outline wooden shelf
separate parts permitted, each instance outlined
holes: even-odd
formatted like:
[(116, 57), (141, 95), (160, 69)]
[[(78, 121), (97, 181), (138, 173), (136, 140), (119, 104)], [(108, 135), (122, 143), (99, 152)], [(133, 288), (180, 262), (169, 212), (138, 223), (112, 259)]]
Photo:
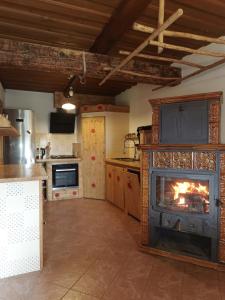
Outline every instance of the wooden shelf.
[(17, 130), (12, 126), (8, 127), (0, 127), (0, 136), (12, 136), (16, 137), (20, 135), (19, 134)]

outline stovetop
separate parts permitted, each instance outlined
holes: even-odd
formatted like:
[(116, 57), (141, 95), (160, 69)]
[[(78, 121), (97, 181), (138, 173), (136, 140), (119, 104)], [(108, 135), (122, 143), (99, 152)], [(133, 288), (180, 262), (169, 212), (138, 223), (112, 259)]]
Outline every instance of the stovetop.
[(76, 158), (74, 155), (51, 155), (51, 159), (69, 159)]

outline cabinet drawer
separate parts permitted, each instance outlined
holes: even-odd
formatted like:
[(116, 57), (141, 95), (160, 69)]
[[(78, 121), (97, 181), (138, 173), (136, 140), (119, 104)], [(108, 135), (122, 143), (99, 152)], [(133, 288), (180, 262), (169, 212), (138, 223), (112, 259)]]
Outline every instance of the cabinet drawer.
[(53, 191), (53, 200), (57, 200), (70, 199), (79, 198), (79, 189), (61, 189)]

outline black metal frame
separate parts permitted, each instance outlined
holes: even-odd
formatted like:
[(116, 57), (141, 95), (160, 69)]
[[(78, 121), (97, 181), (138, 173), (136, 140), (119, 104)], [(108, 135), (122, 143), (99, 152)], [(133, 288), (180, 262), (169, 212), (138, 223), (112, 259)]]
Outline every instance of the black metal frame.
[[(52, 183), (53, 189), (70, 188), (79, 186), (79, 165), (76, 163), (72, 163), (74, 164), (58, 164), (52, 165)], [(56, 179), (56, 175), (57, 171), (61, 173), (64, 173), (73, 172), (74, 179), (74, 183), (72, 184), (67, 184), (61, 185), (57, 184)]]
[[(200, 237), (207, 237), (211, 239), (210, 257), (208, 259), (213, 261), (217, 261), (218, 247), (218, 239), (219, 225), (218, 221), (219, 211), (219, 179), (219, 152), (217, 155), (216, 168), (216, 172), (213, 171), (197, 170), (169, 169), (162, 169), (150, 167), (150, 174), (149, 178), (150, 190), (150, 197), (151, 201), (149, 207), (149, 217), (150, 246), (156, 247), (156, 241), (158, 236), (159, 228), (165, 229), (163, 221), (162, 221), (164, 217), (179, 218), (184, 224), (189, 224), (190, 217), (194, 224), (199, 224), (196, 229), (196, 231), (189, 230), (188, 225), (186, 226), (187, 230), (183, 232), (196, 235)], [(178, 178), (196, 179), (209, 181), (209, 197), (210, 201), (209, 208), (209, 213), (205, 214), (193, 212), (178, 211), (168, 210), (157, 205), (156, 192), (156, 176), (166, 176)], [(202, 230), (198, 229), (202, 226)], [(182, 231), (177, 230), (177, 232), (182, 232)]]

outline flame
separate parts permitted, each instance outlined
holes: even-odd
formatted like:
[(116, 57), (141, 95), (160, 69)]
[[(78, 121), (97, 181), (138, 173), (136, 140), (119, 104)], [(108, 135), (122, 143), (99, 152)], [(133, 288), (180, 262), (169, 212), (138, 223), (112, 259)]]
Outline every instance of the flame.
[(183, 182), (176, 182), (172, 187), (174, 191), (174, 200), (178, 199), (180, 205), (185, 205), (185, 197), (181, 196), (180, 194), (192, 193), (196, 193), (201, 194), (206, 199), (209, 194), (208, 187), (199, 183), (185, 181)]

